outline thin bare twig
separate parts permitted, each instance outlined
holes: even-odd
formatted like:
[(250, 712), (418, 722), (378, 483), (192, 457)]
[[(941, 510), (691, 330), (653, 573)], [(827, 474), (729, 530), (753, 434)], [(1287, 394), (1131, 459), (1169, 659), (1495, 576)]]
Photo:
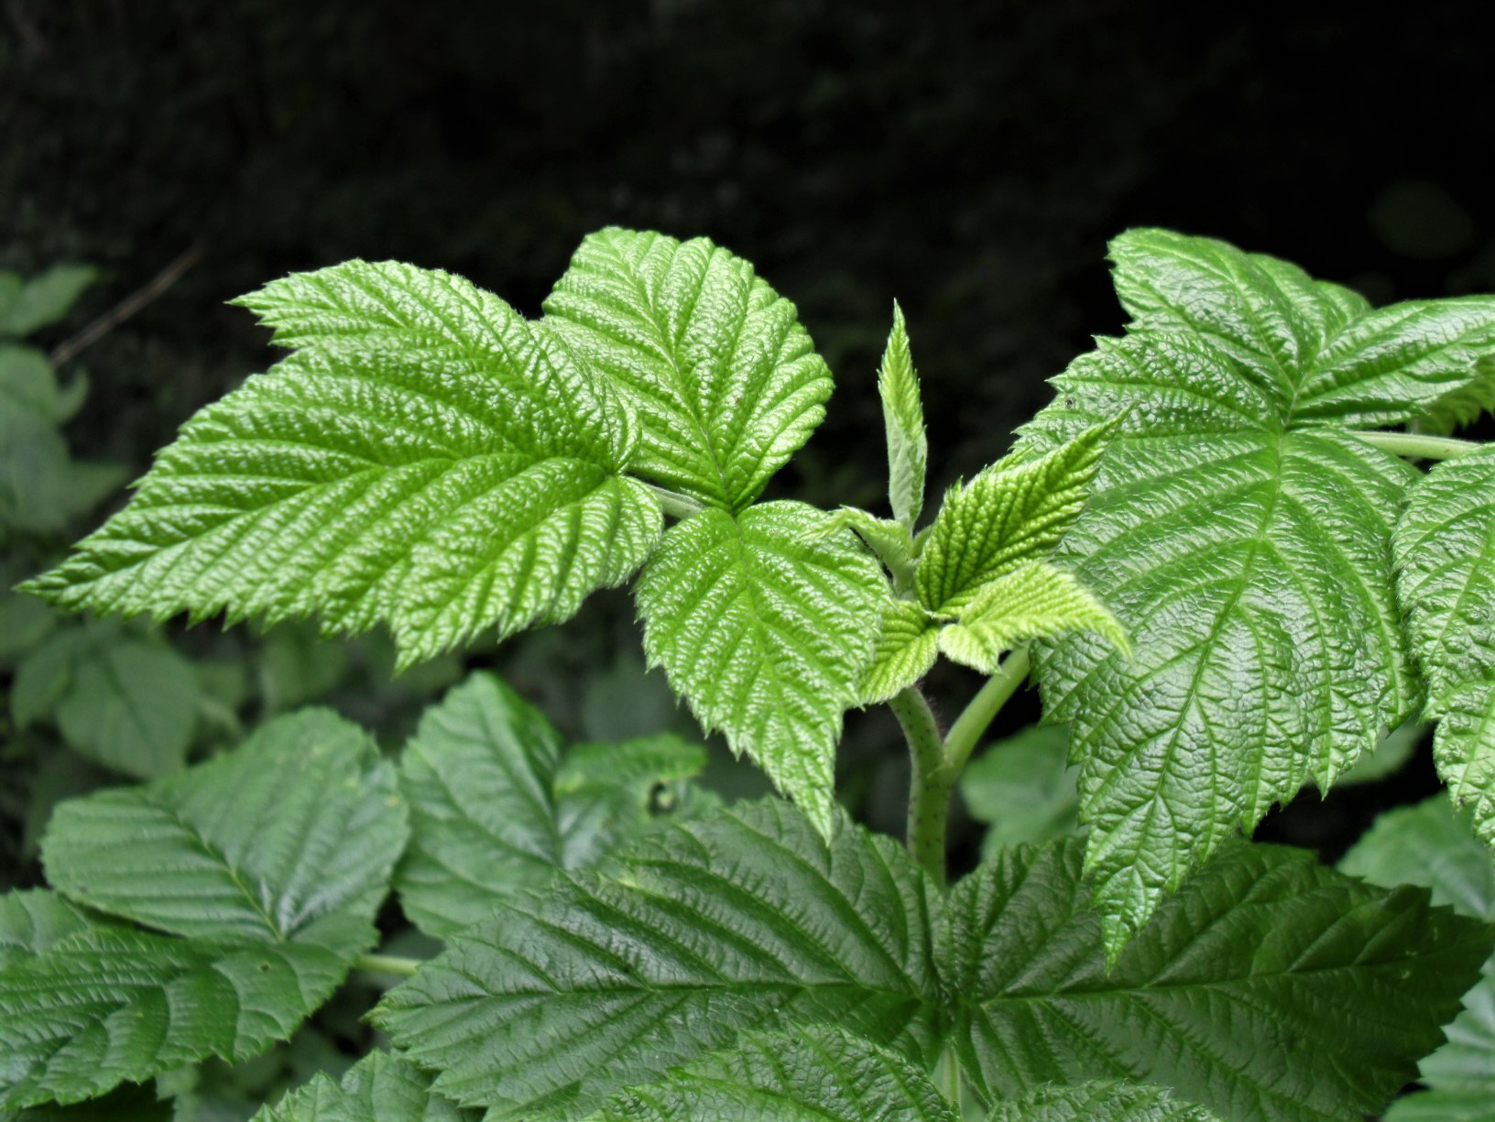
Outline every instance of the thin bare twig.
[(73, 336), (58, 345), (49, 356), (53, 367), (59, 367), (73, 358), (81, 351), (136, 314), (168, 289), (202, 257), (203, 245), (196, 242), (168, 265), (147, 284), (133, 293)]

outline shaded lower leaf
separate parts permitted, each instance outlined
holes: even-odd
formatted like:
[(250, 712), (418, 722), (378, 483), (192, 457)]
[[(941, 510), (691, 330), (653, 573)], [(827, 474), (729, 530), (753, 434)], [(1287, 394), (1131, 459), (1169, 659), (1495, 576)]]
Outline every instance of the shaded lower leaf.
[(941, 1000), (930, 957), (928, 883), (904, 850), (838, 816), (828, 841), (802, 813), (781, 800), (767, 800), (645, 834), (612, 874), (558, 874), (542, 892), (516, 892), (484, 922), (452, 938), (448, 950), (387, 996), (371, 1016), (418, 1062), (443, 1069), (434, 1087), (464, 1104), (491, 1106), (493, 1119), (583, 1118), (613, 1093), (731, 1044), (742, 1030), (776, 1028), (787, 1022), (829, 1022), (930, 1061), (936, 1053)]
[(629, 1088), (592, 1116), (594, 1122), (678, 1122), (683, 1119), (715, 1119), (724, 1122), (913, 1122), (959, 1122), (956, 1115), (925, 1072), (902, 1056), (835, 1027), (797, 1027), (783, 1032), (743, 1033), (734, 1048), (709, 1055), (648, 1085)]
[(499, 679), (489, 674), (475, 674), (427, 711), (401, 760), (401, 783), (412, 813), (412, 839), (397, 872), (396, 884), (405, 913), (427, 933), (444, 937), (490, 915), (495, 905), (519, 888), (543, 885), (556, 870), (588, 868), (606, 859), (627, 837), (652, 823), (651, 800), (657, 785), (673, 783), (676, 798), (696, 803), (676, 782), (697, 774), (705, 765), (705, 750), (669, 735), (643, 738), (616, 745), (588, 745), (564, 750), (560, 735), (540, 712)]
[(1317, 865), (1308, 853), (1236, 842), (1187, 882), (1125, 949), (1109, 974), (1104, 965), (1101, 916), (1091, 909), (1081, 875), (1083, 842), (1071, 839), (1040, 849), (1019, 847), (980, 867), (954, 890), (940, 942), (945, 984), (960, 999), (955, 1040), (964, 1068), (984, 1095), (998, 1099), (1025, 1094), (1038, 1084), (1121, 1078), (1162, 1085), (1234, 1122), (1349, 1122), (1378, 1111), (1414, 1073), (1416, 1059), (1433, 1048), (1495, 939), (1489, 927), (1430, 905), (1425, 890), (1408, 888), (1384, 892)]
[(323, 1074), (283, 1097), (279, 1102), (256, 1113), (252, 1122), (464, 1122), (474, 1122), (478, 1113), (462, 1109), (430, 1092), (431, 1077), (403, 1057), (375, 1051), (350, 1069), (339, 1083)]
[(1200, 1106), (1178, 1101), (1167, 1088), (1119, 1081), (1096, 1081), (1081, 1084), (1042, 1086), (1018, 1099), (999, 1102), (994, 1105), (987, 1122), (1135, 1122), (1216, 1122), (1216, 1117)]
[(972, 817), (987, 825), (983, 841), (983, 857), (994, 857), (1003, 846), (1046, 842), (1075, 832), (1078, 828), (1077, 769), (1068, 765), (1069, 731), (1066, 725), (1031, 726), (986, 747), (962, 772), (958, 787)]

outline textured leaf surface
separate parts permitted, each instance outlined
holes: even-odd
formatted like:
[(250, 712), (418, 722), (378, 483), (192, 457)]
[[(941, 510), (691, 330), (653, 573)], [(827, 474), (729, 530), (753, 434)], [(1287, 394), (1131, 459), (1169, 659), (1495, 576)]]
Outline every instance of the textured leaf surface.
[(1097, 424), (1040, 457), (1012, 456), (985, 469), (969, 483), (949, 489), (920, 551), (916, 582), (920, 602), (928, 610), (948, 615), (959, 611), (980, 594), (984, 585), (1027, 562), (1043, 558), (1056, 544), (1082, 508), (1115, 422)]
[(237, 944), (309, 942), (349, 960), (373, 941), (372, 918), (387, 893), (392, 868), (407, 838), (406, 814), (391, 766), (382, 762), (369, 735), (326, 710), (304, 710), (266, 724), (237, 751), (145, 786), (108, 790), (58, 806), (43, 842), (43, 858), (51, 884), (76, 901), (162, 930), (198, 939)]
[(660, 234), (612, 228), (587, 236), (545, 304), (546, 321), (613, 380), (637, 411), (643, 442), (631, 469), (646, 480), (734, 512), (746, 506), (820, 423), (832, 380), (791, 304), (756, 276), (751, 265), (703, 237), (683, 242)]
[(646, 835), (616, 876), (564, 873), (541, 892), (517, 893), (485, 922), (451, 939), (448, 950), (387, 996), (372, 1016), (416, 1061), (444, 1069), (434, 1087), (461, 1102), (493, 1106), (493, 1118), (583, 1117), (614, 1093), (730, 1044), (741, 1030), (775, 1028), (787, 1022), (831, 1023), (930, 1060), (936, 1051), (931, 1024), (940, 1002), (930, 957), (927, 884), (904, 850), (838, 817), (829, 841), (792, 805), (772, 799)]
[(989, 674), (995, 673), (1004, 653), (1034, 638), (1058, 638), (1077, 632), (1092, 632), (1127, 657), (1131, 652), (1124, 630), (1111, 612), (1073, 576), (1048, 564), (1033, 561), (986, 583), (977, 595), (962, 608), (956, 622), (938, 631), (938, 648), (947, 658)]
[(495, 905), (521, 886), (542, 886), (555, 870), (593, 867), (607, 858), (622, 841), (651, 823), (650, 799), (656, 785), (686, 779), (705, 767), (705, 750), (669, 736), (563, 751), (562, 739), (542, 714), (495, 676), (477, 673), (426, 712), (401, 761), (401, 784), (412, 811), (411, 842), (395, 878), (405, 913), (427, 933), (444, 937), (490, 915)]
[(27, 890), (0, 894), (0, 970), (33, 959), (67, 937), (90, 927), (92, 923), (78, 909), (53, 892), (42, 890)]
[[(1495, 923), (1495, 871), (1488, 849), (1473, 835), (1469, 812), (1456, 814), (1442, 793), (1415, 806), (1383, 813), (1340, 863), (1341, 870), (1381, 885), (1416, 884), (1430, 888), (1434, 902), (1450, 905), (1464, 914)], [(1421, 1080), (1432, 1090), (1399, 1100), (1387, 1115), (1388, 1122), (1485, 1122), (1495, 1107), (1495, 960), (1486, 960), (1480, 982), (1463, 996), (1464, 1009), (1444, 1030), (1449, 1040), (1419, 1063)]]
[(955, 1038), (964, 1066), (982, 1092), (997, 1098), (1018, 1096), (1040, 1083), (1122, 1078), (1171, 1087), (1177, 1095), (1233, 1120), (1354, 1120), (1376, 1112), (1413, 1075), (1415, 1059), (1439, 1043), (1439, 1024), (1449, 1018), (1492, 944), (1490, 928), (1431, 905), (1423, 889), (1381, 891), (1316, 865), (1308, 853), (1236, 842), (1162, 906), (1107, 974), (1099, 915), (1089, 909), (1081, 875), (1082, 842), (1073, 839), (1044, 848), (1011, 850), (960, 883), (951, 898), (939, 950), (947, 989), (961, 1001)]
[(320, 946), (292, 941), (235, 947), (145, 933), (106, 923), (90, 924), (53, 943), (43, 954), (0, 970), (0, 1110), (56, 1101), (73, 1102), (104, 1093), (123, 1081), (135, 1081), (215, 1055), (239, 1062), (289, 1034), (332, 993), (347, 972), (348, 960)]
[(1057, 443), (1096, 420), (1131, 409), (1105, 460), (1092, 497), (1055, 557), (1119, 617), (1137, 652), (1126, 660), (1086, 634), (1063, 640), (1037, 659), (1049, 719), (1071, 721), (1081, 772), (1082, 817), (1093, 826), (1087, 864), (1107, 915), (1107, 943), (1113, 953), (1190, 870), (1240, 827), (1251, 828), (1274, 802), (1294, 796), (1309, 776), (1325, 789), (1388, 730), (1416, 711), (1419, 683), (1411, 668), (1393, 595), (1389, 539), (1392, 517), (1415, 470), (1335, 430), (1321, 427), (1287, 430), (1274, 384), (1253, 380), (1196, 334), (1139, 334), (1102, 344), (1054, 380), (1059, 396), (1024, 432), (1039, 449)]
[(1018, 1099), (994, 1104), (988, 1122), (1147, 1122), (1217, 1122), (1216, 1117), (1201, 1107), (1179, 1101), (1165, 1088), (1118, 1081), (1095, 1081), (1076, 1085), (1040, 1087)]
[(283, 1097), (280, 1102), (257, 1113), (252, 1122), (465, 1122), (474, 1122), (477, 1113), (459, 1108), (430, 1092), (431, 1077), (404, 1058), (376, 1051), (352, 1067), (339, 1083), (323, 1074)]
[(878, 388), (884, 416), (889, 472), (889, 498), (895, 520), (911, 533), (923, 508), (928, 449), (919, 383), (913, 364), (906, 326), (901, 309), (895, 302), (893, 324), (878, 373)]
[(82, 542), (70, 560), (27, 586), (63, 607), (134, 614), (285, 618), (319, 614), (328, 630), (355, 632), (386, 622), (399, 642), (403, 665), (437, 654), (496, 624), (501, 635), (570, 616), (589, 591), (622, 583), (653, 549), (662, 521), (657, 503), (640, 483), (621, 476), (635, 445), (627, 414), (617, 396), (544, 327), (527, 323), (497, 298), (445, 273), (357, 261), (276, 282), (244, 301), (276, 329), (276, 341), (301, 350), (193, 417), (160, 455), (127, 508)]
[(834, 798), (834, 752), (844, 710), (859, 701), (858, 688), (872, 652), (888, 588), (878, 566), (847, 531), (826, 537), (817, 533), (833, 516), (796, 502), (758, 504), (736, 516), (711, 508), (671, 528), (639, 578), (635, 591), (644, 626), (644, 645), (652, 665), (660, 665), (705, 729), (721, 728), (735, 752), (746, 753), (825, 830), (830, 828)]
[(942, 626), (917, 602), (906, 600), (890, 600), (884, 604), (876, 646), (859, 688), (859, 701), (864, 705), (885, 701), (923, 678), (937, 659)]
[(1401, 601), (1409, 608), (1414, 647), (1429, 682), (1425, 716), (1436, 720), (1433, 757), (1456, 805), (1471, 804), (1478, 834), (1495, 847), (1495, 452), (1484, 450), (1436, 465), (1412, 490), (1394, 537)]
[(838, 1029), (822, 1025), (771, 1033), (743, 1033), (733, 1049), (707, 1056), (653, 1084), (633, 1088), (615, 1098), (594, 1116), (596, 1122), (678, 1122), (685, 1119), (713, 1119), (722, 1122), (889, 1122), (958, 1122), (958, 1118), (925, 1072), (900, 1055)]

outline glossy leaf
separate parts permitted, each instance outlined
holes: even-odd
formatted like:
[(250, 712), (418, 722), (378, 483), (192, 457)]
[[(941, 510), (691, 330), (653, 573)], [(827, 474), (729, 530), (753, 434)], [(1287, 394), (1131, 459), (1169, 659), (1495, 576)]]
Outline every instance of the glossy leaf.
[(412, 812), (411, 841), (397, 872), (396, 885), (405, 912), (424, 932), (446, 937), (483, 918), (518, 888), (542, 886), (555, 870), (591, 868), (606, 860), (621, 843), (653, 822), (650, 799), (657, 785), (687, 779), (705, 767), (705, 751), (668, 735), (565, 751), (561, 738), (542, 714), (496, 677), (478, 673), (448, 693), (440, 705), (428, 709), (401, 759), (401, 785)]
[(830, 1023), (930, 1061), (938, 1050), (933, 1025), (941, 999), (930, 958), (928, 884), (904, 849), (839, 817), (828, 841), (800, 811), (777, 799), (661, 829), (642, 838), (615, 875), (559, 874), (544, 891), (516, 893), (486, 921), (452, 938), (448, 950), (387, 996), (372, 1016), (418, 1062), (443, 1069), (434, 1088), (463, 1103), (493, 1107), (490, 1119), (582, 1118), (623, 1087), (652, 1081), (670, 1069), (732, 1044), (741, 1031), (801, 1023)]
[(1451, 1015), (1493, 943), (1491, 928), (1429, 905), (1426, 891), (1410, 888), (1383, 892), (1321, 867), (1306, 852), (1238, 843), (1227, 848), (1162, 907), (1107, 973), (1100, 916), (1089, 908), (1081, 873), (1082, 842), (1072, 839), (1045, 847), (1010, 850), (962, 881), (952, 894), (938, 952), (947, 989), (960, 1001), (954, 1038), (966, 1071), (982, 1094), (998, 1099), (1023, 1095), (1040, 1083), (1122, 1078), (1157, 1084), (1234, 1122), (1351, 1122), (1378, 1111), (1414, 1073), (1414, 1060), (1439, 1043), (1439, 1025)]
[(642, 445), (631, 469), (643, 479), (733, 513), (747, 506), (820, 423), (831, 388), (830, 374), (798, 320), (795, 307), (755, 275), (752, 265), (703, 237), (682, 242), (661, 234), (609, 228), (587, 236), (545, 304), (545, 321), (610, 378), (638, 413)]
[(873, 655), (859, 686), (859, 702), (864, 705), (885, 701), (922, 679), (934, 664), (938, 655), (942, 624), (916, 602), (905, 600), (889, 600), (884, 605)]
[(400, 1056), (375, 1051), (351, 1068), (339, 1082), (322, 1074), (254, 1115), (252, 1122), (464, 1122), (475, 1122), (478, 1113), (464, 1110), (430, 1092), (431, 1076)]
[[(1097, 420), (1131, 409), (1102, 466), (1093, 496), (1055, 556), (1121, 620), (1137, 652), (1126, 660), (1085, 634), (1041, 651), (1036, 663), (1049, 719), (1071, 722), (1081, 773), (1082, 818), (1092, 826), (1087, 864), (1107, 916), (1107, 944), (1113, 955), (1167, 894), (1236, 829), (1252, 827), (1274, 802), (1294, 796), (1310, 776), (1325, 790), (1387, 731), (1416, 711), (1420, 684), (1410, 664), (1393, 589), (1388, 534), (1404, 489), (1418, 476), (1405, 464), (1329, 427), (1289, 429), (1270, 377), (1247, 378), (1236, 361), (1195, 334), (1143, 333), (1102, 343), (1054, 380), (1059, 397), (1024, 430), (1035, 450), (1056, 445)], [(1309, 344), (1273, 334), (1278, 349)]]
[(910, 1122), (958, 1122), (958, 1117), (924, 1071), (899, 1054), (829, 1025), (769, 1033), (743, 1033), (734, 1048), (707, 1056), (650, 1084), (629, 1089), (593, 1115), (594, 1122), (678, 1122), (683, 1119), (716, 1119), (737, 1122)]
[(901, 309), (895, 301), (892, 326), (878, 373), (878, 389), (883, 411), (889, 469), (889, 499), (895, 520), (911, 533), (923, 509), (928, 450), (919, 382), (913, 365), (906, 326)]
[(662, 665), (671, 684), (685, 698), (704, 729), (722, 729), (735, 753), (746, 753), (825, 830), (833, 818), (834, 753), (844, 710), (858, 702), (858, 688), (870, 658), (887, 585), (876, 564), (848, 532), (827, 536), (818, 533), (832, 516), (799, 503), (775, 502), (756, 505), (737, 516), (709, 508), (671, 528), (634, 589), (644, 625), (644, 643), (651, 665)]
[(301, 350), (190, 419), (141, 482), (132, 503), (84, 541), (69, 560), (26, 586), (62, 607), (134, 614), (285, 618), (318, 615), (330, 631), (357, 632), (385, 622), (399, 642), (402, 666), (440, 653), (495, 625), (501, 635), (569, 617), (590, 591), (624, 582), (654, 547), (662, 523), (658, 504), (641, 484), (624, 477), (636, 440), (617, 394), (546, 329), (526, 322), (497, 298), (445, 273), (357, 261), (278, 281), (243, 301), (276, 329), (276, 341)]
[(1436, 465), (1411, 491), (1394, 539), (1400, 597), (1409, 610), (1414, 647), (1428, 680), (1427, 717), (1436, 720), (1433, 745), (1435, 762), (1456, 805), (1472, 805), (1476, 830), (1486, 842), (1495, 847), (1495, 489), (1495, 452), (1484, 450)]

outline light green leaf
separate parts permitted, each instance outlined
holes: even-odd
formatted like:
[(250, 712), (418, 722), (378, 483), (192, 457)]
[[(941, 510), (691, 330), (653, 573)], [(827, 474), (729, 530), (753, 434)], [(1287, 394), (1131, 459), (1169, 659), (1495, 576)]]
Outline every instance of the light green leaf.
[(946, 657), (987, 674), (995, 674), (1004, 653), (1034, 638), (1061, 638), (1076, 632), (1093, 632), (1125, 656), (1131, 655), (1125, 632), (1112, 613), (1071, 575), (1043, 562), (1030, 562), (986, 583), (960, 611), (956, 622), (938, 631), (938, 648)]
[(1265, 398), (1270, 411), (1292, 425), (1332, 422), (1350, 426), (1400, 424), (1431, 414), (1437, 417), (1462, 416), (1488, 396), (1488, 372), (1476, 366), (1495, 357), (1495, 297), (1476, 297), (1406, 302), (1375, 310), (1360, 296), (1340, 286), (1312, 279), (1298, 267), (1264, 255), (1246, 253), (1223, 242), (1155, 229), (1138, 229), (1123, 234), (1110, 244), (1118, 295), (1141, 329), (1190, 330), (1236, 362), (1238, 375)]
[(1083, 843), (1072, 838), (1041, 849), (1022, 847), (982, 866), (953, 890), (938, 948), (946, 989), (960, 1001), (953, 1039), (966, 1072), (983, 1095), (998, 1099), (1026, 1094), (1037, 1084), (1120, 1078), (1171, 1087), (1176, 1095), (1238, 1122), (1353, 1122), (1378, 1111), (1413, 1074), (1415, 1059), (1439, 1043), (1439, 1025), (1451, 1015), (1493, 943), (1490, 927), (1430, 906), (1424, 889), (1378, 890), (1317, 865), (1310, 853), (1238, 842), (1226, 848), (1158, 912), (1107, 972), (1100, 916), (1089, 909), (1081, 872)]
[(592, 1116), (593, 1122), (678, 1122), (685, 1119), (729, 1119), (740, 1122), (956, 1122), (958, 1118), (926, 1073), (901, 1056), (837, 1028), (799, 1026), (783, 1032), (741, 1034), (734, 1048), (704, 1057), (654, 1083), (626, 1090)]
[(339, 1082), (322, 1074), (283, 1097), (279, 1102), (256, 1113), (252, 1122), (459, 1122), (476, 1119), (478, 1114), (459, 1108), (430, 1092), (431, 1077), (402, 1057), (376, 1051), (352, 1067)]
[(631, 470), (648, 481), (736, 513), (747, 506), (820, 423), (832, 387), (830, 374), (798, 320), (795, 307), (755, 275), (752, 265), (702, 237), (683, 242), (660, 234), (611, 228), (587, 236), (545, 304), (545, 319), (587, 359), (611, 377), (637, 411), (642, 444)]
[(1393, 591), (1388, 537), (1395, 511), (1416, 470), (1331, 428), (1288, 429), (1269, 393), (1196, 335), (1143, 333), (1104, 343), (1054, 380), (1059, 397), (1023, 431), (1036, 450), (1057, 445), (1095, 420), (1131, 409), (1104, 462), (1092, 497), (1054, 557), (1118, 617), (1137, 652), (1127, 660), (1086, 634), (1040, 649), (1036, 663), (1048, 719), (1071, 722), (1080, 774), (1081, 818), (1092, 826), (1087, 864), (1107, 917), (1107, 945), (1113, 954), (1190, 871), (1239, 828), (1251, 828), (1275, 802), (1293, 797), (1310, 776), (1325, 790), (1382, 736), (1415, 712), (1420, 700)]
[(942, 998), (933, 976), (929, 939), (930, 886), (904, 849), (837, 816), (830, 838), (785, 801), (769, 800), (651, 832), (626, 856), (617, 875), (560, 874), (543, 891), (516, 893), (485, 922), (451, 939), (448, 950), (387, 996), (371, 1017), (420, 1063), (442, 1068), (434, 1089), (465, 1104), (492, 1106), (489, 1119), (583, 1118), (613, 1094), (732, 1044), (741, 1031), (826, 1022), (931, 1062), (939, 1050), (934, 1024)]
[(980, 595), (984, 585), (1030, 561), (1044, 558), (1064, 534), (1082, 508), (1116, 422), (1104, 422), (1085, 431), (1038, 458), (1019, 453), (986, 468), (967, 485), (956, 484), (946, 495), (920, 551), (915, 583), (921, 604), (929, 611), (952, 616)]
[(1378, 782), (1398, 773), (1414, 756), (1428, 731), (1427, 723), (1413, 718), (1385, 734), (1370, 752), (1361, 756), (1354, 765), (1335, 780), (1339, 786)]
[(56, 720), (67, 744), (82, 756), (132, 777), (150, 779), (173, 772), (183, 766), (196, 724), (201, 695), (191, 663), (166, 645), (120, 634), (109, 641), (89, 647), (72, 662), (70, 678), (56, 705)]
[(982, 848), (983, 858), (994, 858), (1002, 847), (1025, 843), (1042, 843), (1074, 833), (1078, 826), (1077, 768), (1068, 765), (1069, 729), (1064, 725), (1031, 726), (988, 746), (963, 770), (959, 782), (961, 795), (972, 817), (987, 825)]
[(0, 338), (23, 336), (62, 318), (85, 289), (99, 278), (97, 271), (90, 266), (62, 264), (52, 267), (21, 285), (0, 287)]
[(88, 921), (34, 957), (0, 968), (0, 1092), (0, 1110), (93, 1098), (126, 1081), (136, 1082), (216, 1054), (234, 1063), (251, 1057), (290, 1033), (333, 992), (346, 973), (349, 960), (318, 943), (294, 941), (231, 945), (150, 934), (105, 922)]
[(941, 624), (917, 603), (907, 600), (889, 600), (884, 603), (876, 648), (859, 687), (859, 701), (863, 706), (885, 701), (922, 679), (937, 659)]
[(1165, 1088), (1121, 1081), (1103, 1080), (1072, 1085), (1042, 1086), (1017, 1099), (995, 1103), (986, 1122), (1162, 1122), (1217, 1122), (1216, 1117), (1201, 1107), (1179, 1101)]
[(412, 811), (412, 837), (395, 879), (405, 913), (427, 933), (446, 937), (486, 917), (518, 888), (542, 886), (556, 869), (584, 869), (603, 863), (625, 839), (652, 824), (651, 797), (657, 785), (690, 778), (705, 766), (705, 750), (667, 735), (563, 751), (561, 738), (541, 713), (493, 675), (475, 674), (425, 713), (401, 760), (401, 784)]
[(387, 894), (391, 871), (407, 837), (406, 812), (399, 796), (393, 767), (381, 761), (369, 735), (327, 710), (305, 710), (267, 723), (238, 750), (145, 786), (109, 790), (59, 805), (41, 847), (50, 882), (73, 900), (163, 931), (218, 943), (248, 945), (293, 942), (313, 944), (347, 962), (373, 943), (372, 917)]
[(889, 467), (889, 497), (895, 520), (911, 533), (923, 507), (928, 448), (918, 379), (912, 361), (905, 321), (900, 307), (895, 302), (892, 327), (879, 370), (878, 385), (884, 416)]
[(802, 504), (778, 502), (756, 505), (736, 516), (711, 508), (672, 527), (638, 579), (635, 591), (644, 626), (644, 643), (651, 665), (660, 665), (705, 729), (721, 728), (735, 753), (746, 753), (825, 830), (832, 826), (834, 799), (834, 754), (844, 710), (859, 702), (858, 689), (870, 657), (888, 587), (876, 563), (848, 533), (826, 537), (815, 534), (832, 516)]
[(912, 591), (915, 564), (914, 539), (905, 526), (896, 521), (877, 518), (865, 511), (854, 507), (842, 507), (833, 513), (830, 519), (818, 525), (809, 536), (812, 540), (840, 534), (845, 527), (854, 530), (887, 570), (895, 592), (901, 594)]
[[(1488, 849), (1474, 836), (1469, 811), (1457, 815), (1442, 793), (1419, 804), (1383, 813), (1340, 863), (1341, 870), (1380, 885), (1417, 884), (1430, 888), (1433, 900), (1490, 923), (1495, 920), (1495, 871)], [(1495, 960), (1486, 960), (1480, 982), (1463, 996), (1464, 1009), (1444, 1030), (1449, 1040), (1419, 1063), (1420, 1078), (1433, 1090), (1398, 1101), (1387, 1115), (1388, 1122), (1481, 1122), (1489, 1117), (1490, 1104), (1495, 1103)]]
[(1477, 833), (1495, 847), (1495, 489), (1495, 450), (1483, 449), (1470, 455), (1436, 465), (1411, 491), (1393, 539), (1401, 601), (1410, 611), (1410, 626), (1415, 648), (1429, 684), (1425, 716), (1435, 720), (1434, 759), (1456, 805), (1472, 804)]
[(82, 543), (69, 561), (25, 586), (62, 607), (124, 613), (261, 616), (270, 621), (318, 614), (329, 631), (357, 632), (385, 622), (400, 644), (401, 666), (434, 656), (495, 625), (501, 635), (569, 617), (591, 590), (622, 584), (653, 548), (662, 523), (659, 506), (642, 484), (623, 476), (636, 442), (628, 415), (616, 393), (543, 326), (529, 324), (497, 298), (445, 273), (357, 261), (280, 281), (243, 300), (276, 329), (276, 341), (303, 349), (190, 419), (145, 477), (130, 505)]
[(1476, 363), (1476, 377), (1465, 385), (1450, 390), (1426, 406), (1414, 423), (1419, 431), (1447, 434), (1471, 423), (1483, 414), (1495, 411), (1495, 359), (1487, 358)]

